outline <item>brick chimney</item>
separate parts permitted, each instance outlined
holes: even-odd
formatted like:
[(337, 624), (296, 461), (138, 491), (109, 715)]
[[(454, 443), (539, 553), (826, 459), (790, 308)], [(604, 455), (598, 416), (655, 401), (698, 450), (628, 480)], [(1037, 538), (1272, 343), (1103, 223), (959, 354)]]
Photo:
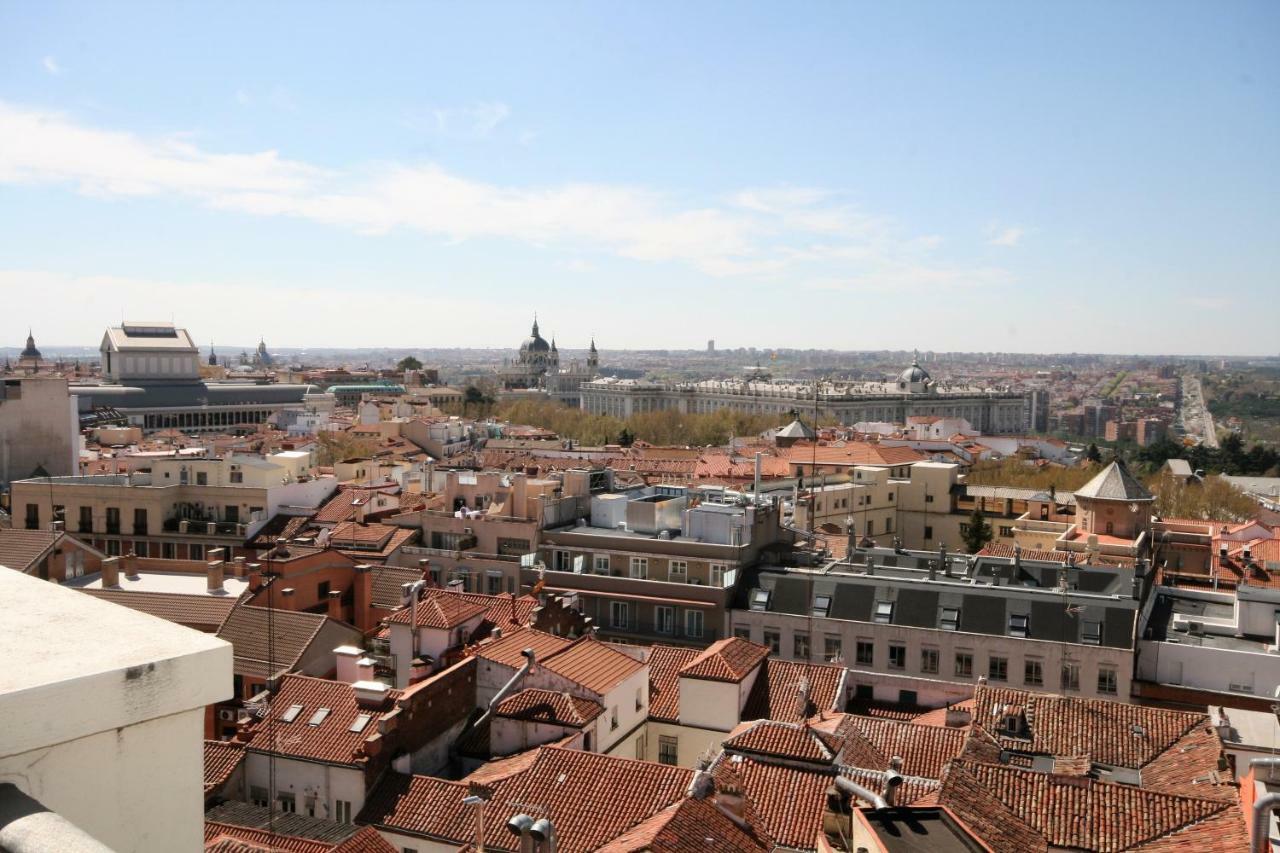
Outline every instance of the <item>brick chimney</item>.
[(102, 561), (101, 568), (102, 588), (119, 588), (119, 581), (120, 557), (108, 557)]
[(343, 621), (342, 602), (342, 591), (333, 590), (328, 593), (327, 608), (327, 614), (328, 618), (338, 621)]
[(354, 567), (354, 587), (353, 604), (354, 610), (353, 623), (363, 632), (368, 632), (374, 627), (375, 621), (373, 610), (373, 566), (366, 564), (360, 564)]
[(250, 592), (256, 592), (262, 587), (263, 583), (261, 568), (261, 564), (256, 563), (245, 564), (245, 570)]
[(126, 556), (122, 558), (121, 564), (124, 570), (125, 575), (130, 578), (137, 578), (139, 571), (139, 561), (137, 556), (134, 552), (130, 551)]
[(223, 561), (218, 560), (207, 563), (207, 591), (210, 593), (219, 593), (224, 591), (224, 583), (225, 565)]

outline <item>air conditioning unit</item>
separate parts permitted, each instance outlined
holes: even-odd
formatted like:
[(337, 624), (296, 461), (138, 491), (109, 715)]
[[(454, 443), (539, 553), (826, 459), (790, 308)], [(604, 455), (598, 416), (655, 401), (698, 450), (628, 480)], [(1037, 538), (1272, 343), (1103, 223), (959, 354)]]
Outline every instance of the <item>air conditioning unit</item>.
[(218, 717), (220, 721), (227, 722), (237, 722), (237, 713), (235, 709), (220, 709), (218, 712)]
[(463, 535), (473, 535), (473, 528), (469, 527), (463, 527)]

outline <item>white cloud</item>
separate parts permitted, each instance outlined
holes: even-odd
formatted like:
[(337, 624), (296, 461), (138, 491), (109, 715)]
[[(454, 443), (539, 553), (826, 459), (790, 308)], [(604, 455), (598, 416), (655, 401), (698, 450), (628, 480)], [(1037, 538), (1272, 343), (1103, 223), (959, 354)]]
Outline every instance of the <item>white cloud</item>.
[[(866, 283), (897, 281), (903, 286), (946, 286), (987, 277), (989, 271), (970, 271), (934, 259), (940, 241), (935, 235), (905, 236), (891, 219), (863, 212), (826, 189), (787, 187), (746, 189), (716, 204), (640, 187), (594, 183), (573, 183), (550, 186), (504, 186), (459, 176), (435, 164), (376, 164), (334, 171), (284, 157), (278, 152), (214, 153), (179, 135), (154, 138), (84, 126), (60, 114), (0, 103), (0, 183), (63, 184), (92, 196), (182, 196), (214, 208), (262, 216), (290, 216), (370, 235), (405, 230), (452, 242), (486, 238), (516, 241), (569, 254), (601, 252), (632, 260), (680, 264), (712, 276), (786, 276), (788, 280), (821, 279)], [(494, 102), (461, 112), (471, 133), (491, 133), (510, 114), (506, 106)]]
[(58, 76), (62, 74), (64, 70), (63, 68), (52, 55), (48, 55), (42, 58), (42, 65), (46, 72), (54, 76)]
[(490, 137), (511, 115), (511, 108), (501, 101), (481, 101), (461, 106), (433, 108), (425, 113), (411, 113), (404, 118), (404, 124), (416, 130), (445, 138), (462, 139), (481, 139)]
[(1016, 246), (1026, 233), (1026, 229), (1017, 226), (999, 228), (994, 226), (989, 230), (990, 236), (989, 243), (994, 246), (1011, 247)]

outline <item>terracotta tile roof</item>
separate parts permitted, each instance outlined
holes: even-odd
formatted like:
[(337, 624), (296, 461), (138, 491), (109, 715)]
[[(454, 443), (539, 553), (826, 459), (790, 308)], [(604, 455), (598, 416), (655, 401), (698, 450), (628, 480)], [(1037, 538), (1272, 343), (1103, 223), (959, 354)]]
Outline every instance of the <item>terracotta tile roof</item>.
[[(971, 717), (973, 710), (973, 699), (957, 701), (948, 706), (931, 710), (912, 717), (910, 721), (919, 725), (926, 725), (946, 727), (947, 711), (951, 709), (969, 712)], [(964, 731), (968, 729), (968, 725), (956, 727), (958, 731)]]
[[(838, 710), (843, 704), (843, 682), (846, 672), (844, 666), (795, 662), (767, 658), (753, 685), (742, 712), (742, 720), (765, 719), (797, 722), (824, 711)], [(808, 699), (804, 707), (800, 706), (801, 686), (806, 688)]]
[[(735, 773), (765, 832), (778, 846), (812, 851), (817, 835), (822, 831), (822, 818), (826, 805), (825, 793), (833, 779), (829, 769), (811, 769), (767, 763), (743, 757), (718, 763), (715, 772), (718, 777), (722, 767), (730, 769)], [(898, 802), (905, 805), (917, 802), (937, 791), (938, 782), (908, 777), (898, 789)], [(880, 790), (883, 786), (883, 774), (878, 772), (841, 768), (839, 773), (873, 790)]]
[[(846, 742), (846, 754), (841, 761), (846, 764), (872, 770), (888, 770), (890, 758), (898, 757), (903, 759), (901, 771), (904, 775), (932, 779), (940, 779), (947, 763), (960, 755), (965, 743), (966, 734), (963, 730), (882, 719), (845, 715), (836, 728), (836, 734)], [(855, 743), (865, 744), (868, 749), (859, 749), (861, 760), (856, 761), (848, 754)]]
[[(449, 630), (464, 624), (468, 621), (484, 614), (487, 609), (482, 605), (473, 603), (440, 589), (425, 589), (417, 607), (417, 626), (427, 628)], [(406, 606), (387, 617), (386, 621), (408, 624), (412, 616), (412, 607)]]
[(473, 782), (486, 785), (490, 785), (501, 780), (506, 779), (528, 770), (538, 758), (539, 750), (535, 748), (527, 751), (489, 761), (463, 779), (464, 782)]
[[(491, 783), (492, 796), (497, 802), (537, 804), (554, 817), (560, 853), (584, 853), (595, 850), (658, 812), (683, 799), (694, 775), (692, 770), (557, 747), (543, 747), (525, 770)], [(394, 831), (458, 845), (474, 837), (474, 817), (462, 803), (469, 785), (426, 777), (388, 773), (370, 794), (357, 821)], [(501, 820), (487, 821), (486, 848), (512, 850), (511, 837)]]
[(277, 810), (274, 815), (266, 808), (242, 801), (226, 800), (205, 811), (205, 834), (207, 839), (222, 833), (261, 843), (275, 844), (278, 848), (305, 850), (314, 849), (308, 845), (319, 844), (321, 850), (348, 849), (340, 846), (367, 831), (350, 823), (341, 823), (296, 812), (292, 813)]
[[(271, 614), (267, 608), (245, 605), (232, 609), (217, 630), (217, 637), (233, 644), (234, 654), (234, 673), (258, 679), (265, 679), (277, 673), (289, 671), (297, 667), (302, 657), (328, 620), (325, 615), (296, 611), (275, 610)], [(269, 624), (274, 627), (274, 649), (269, 648)], [(275, 672), (270, 672), (269, 656), (274, 653)]]
[(766, 720), (759, 720), (743, 725), (723, 743), (723, 749), (732, 753), (749, 754), (807, 762), (830, 764), (835, 761), (843, 744), (842, 739), (831, 733), (821, 731), (807, 725)]
[(597, 695), (603, 695), (636, 672), (644, 667), (644, 663), (614, 649), (588, 635), (576, 641), (567, 648), (555, 653), (540, 663), (541, 667), (564, 677)]
[(575, 727), (583, 727), (604, 712), (603, 706), (592, 700), (548, 690), (531, 688), (520, 691), (503, 700), (495, 711), (496, 716), (532, 722)]
[(654, 720), (666, 722), (679, 722), (679, 671), (701, 655), (698, 650), (690, 648), (653, 645), (649, 658), (649, 717)]
[(14, 528), (0, 528), (0, 565), (17, 571), (24, 572), (51, 550), (63, 533), (47, 530), (29, 530)]
[[(1067, 559), (1067, 552), (1052, 550), (1023, 549), (1019, 552), (1022, 559), (1057, 562), (1062, 563)], [(994, 556), (1012, 559), (1015, 555), (1014, 545), (1000, 543), (989, 543), (978, 552), (978, 556)]]
[(773, 844), (740, 826), (712, 803), (701, 799), (684, 799), (649, 818), (599, 848), (597, 853), (739, 853), (737, 851), (772, 850)]
[(491, 627), (498, 627), (506, 631), (514, 626), (519, 627), (528, 625), (534, 608), (538, 605), (538, 600), (530, 595), (515, 596), (508, 593), (493, 595), (448, 590), (448, 593), (467, 601), (482, 605), (486, 608), (485, 622)]
[(768, 648), (737, 637), (721, 639), (711, 645), (680, 671), (681, 677), (738, 683), (744, 680), (768, 655)]
[(243, 760), (244, 756), (243, 744), (237, 742), (210, 740), (205, 739), (204, 744), (204, 791), (206, 795), (222, 787)]
[(356, 509), (353, 505), (353, 501), (359, 500), (361, 504), (367, 503), (374, 495), (387, 491), (383, 489), (373, 489), (351, 488), (342, 486), (334, 495), (315, 515), (312, 520), (313, 523), (327, 525), (347, 521), (353, 518)]
[(87, 589), (80, 589), (85, 594), (202, 631), (213, 632), (224, 622), (237, 603), (237, 599), (231, 596), (219, 597), (207, 595), (194, 595), (133, 591), (112, 589)]
[(1247, 849), (1249, 842), (1238, 803), (1179, 796), (1127, 785), (1102, 782), (1085, 777), (1064, 776), (958, 759), (949, 766), (938, 800), (953, 811), (995, 850), (1033, 850), (1066, 849), (1089, 851), (1154, 850), (1238, 851)]
[(834, 445), (819, 445), (816, 449), (808, 442), (800, 442), (784, 450), (780, 449), (779, 454), (784, 455), (792, 466), (808, 466), (814, 464), (815, 456), (818, 465), (836, 465), (901, 465), (927, 460), (927, 456), (905, 446), (896, 447), (866, 442), (850, 442)]
[[(1110, 701), (1035, 693), (980, 685), (975, 691), (972, 727), (1001, 749), (1017, 753), (1062, 757), (1065, 762), (1084, 755), (1089, 762), (1142, 771), (1142, 788), (1176, 794), (1229, 801), (1238, 795), (1229, 774), (1216, 775), (1223, 746), (1207, 715)], [(1025, 718), (1025, 737), (1011, 737), (1002, 731), (1002, 723), (1009, 710)], [(1216, 777), (1220, 782), (1195, 781)]]
[[(364, 745), (367, 740), (378, 733), (378, 721), (392, 710), (402, 692), (390, 690), (385, 700), (375, 708), (358, 704), (352, 685), (305, 676), (292, 674), (281, 677), (279, 690), (272, 698), (266, 716), (250, 724), (248, 750), (349, 766), (361, 765), (365, 762)], [(349, 731), (358, 715), (369, 714), (369, 720), (360, 732)], [(330, 711), (317, 726), (308, 723), (321, 707)], [(291, 723), (282, 719), (294, 704), (302, 706)], [(269, 721), (273, 721), (275, 742), (268, 741)]]
[(205, 828), (206, 839), (203, 849), (206, 853), (328, 853), (330, 846), (321, 842), (279, 836), (263, 831), (206, 823)]
[(273, 547), (277, 538), (293, 539), (301, 535), (311, 522), (311, 516), (307, 515), (299, 516), (289, 516), (281, 514), (277, 514), (265, 524), (248, 544), (250, 548), (263, 549)]
[(485, 642), (473, 647), (473, 654), (477, 657), (513, 668), (519, 668), (526, 662), (521, 652), (527, 648), (533, 649), (538, 662), (568, 647), (572, 641), (530, 628), (524, 628), (506, 633), (498, 640)]
[(401, 606), (402, 585), (406, 583), (412, 583), (422, 579), (422, 572), (417, 569), (386, 565), (373, 568), (372, 587), (372, 599), (375, 606), (387, 609), (393, 609)]
[(383, 560), (394, 554), (399, 548), (413, 540), (418, 534), (418, 530), (374, 523), (360, 523), (346, 522), (336, 526), (329, 542), (329, 547), (349, 556), (365, 562), (372, 560)]

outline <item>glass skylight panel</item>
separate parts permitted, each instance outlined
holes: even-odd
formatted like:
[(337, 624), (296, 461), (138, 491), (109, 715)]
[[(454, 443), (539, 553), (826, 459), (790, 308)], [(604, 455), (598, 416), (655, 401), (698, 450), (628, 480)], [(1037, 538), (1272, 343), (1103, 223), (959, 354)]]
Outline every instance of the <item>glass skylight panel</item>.
[(829, 612), (831, 601), (831, 596), (827, 595), (816, 595), (812, 609), (812, 616), (826, 617)]
[(940, 629), (954, 631), (958, 630), (958, 626), (960, 615), (960, 609), (955, 607), (941, 607)]
[(280, 720), (283, 722), (293, 722), (299, 715), (303, 709), (303, 704), (293, 704), (281, 715)]
[(311, 717), (308, 722), (308, 726), (319, 726), (327, 717), (330, 713), (330, 709), (325, 707), (321, 707)]
[(1094, 621), (1084, 621), (1082, 628), (1082, 643), (1092, 645), (1100, 645), (1101, 635), (1101, 623)]
[(1011, 614), (1009, 617), (1009, 636), (1026, 637), (1029, 635), (1029, 617), (1025, 614)]
[(761, 611), (767, 610), (769, 599), (769, 591), (766, 589), (759, 588), (752, 591), (750, 603), (750, 610)]
[(877, 601), (874, 616), (874, 622), (888, 624), (892, 622), (893, 612), (894, 607), (893, 602), (887, 601)]
[(349, 728), (349, 731), (356, 733), (362, 732), (371, 719), (372, 715), (363, 713), (358, 715), (355, 720)]

